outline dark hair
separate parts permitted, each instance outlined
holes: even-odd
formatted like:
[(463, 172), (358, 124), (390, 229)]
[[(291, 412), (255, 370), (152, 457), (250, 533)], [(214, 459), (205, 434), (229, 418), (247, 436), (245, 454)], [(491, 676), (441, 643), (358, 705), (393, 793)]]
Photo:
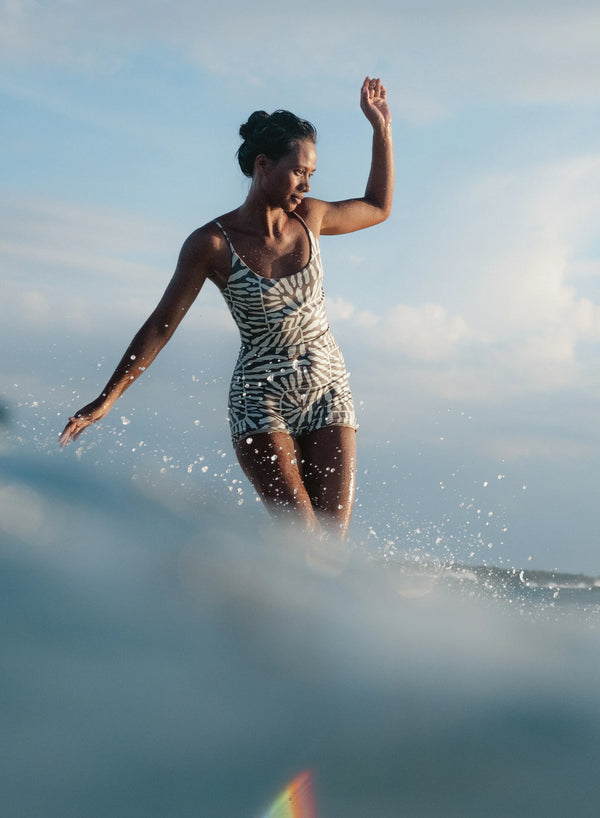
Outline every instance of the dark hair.
[(259, 154), (265, 154), (269, 159), (276, 161), (289, 153), (294, 142), (300, 140), (309, 140), (316, 143), (316, 128), (309, 122), (299, 118), (289, 111), (283, 110), (278, 110), (270, 115), (264, 111), (256, 111), (252, 113), (247, 122), (240, 127), (239, 133), (244, 141), (237, 151), (237, 156), (242, 172), (249, 177), (253, 176), (255, 160)]

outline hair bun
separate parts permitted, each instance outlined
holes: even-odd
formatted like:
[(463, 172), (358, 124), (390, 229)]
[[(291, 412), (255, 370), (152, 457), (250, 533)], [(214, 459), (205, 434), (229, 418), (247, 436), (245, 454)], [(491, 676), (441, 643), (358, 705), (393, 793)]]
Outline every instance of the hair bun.
[(263, 128), (271, 116), (263, 110), (259, 110), (252, 113), (246, 123), (240, 126), (239, 133), (240, 137), (245, 140), (251, 138), (255, 133)]
[(312, 124), (285, 110), (278, 110), (270, 115), (263, 110), (253, 111), (246, 123), (239, 128), (239, 134), (244, 141), (237, 151), (237, 156), (242, 172), (249, 178), (253, 177), (255, 160), (259, 154), (263, 154), (273, 161), (277, 161), (291, 150), (291, 145), (296, 141), (305, 139), (316, 142), (316, 130)]

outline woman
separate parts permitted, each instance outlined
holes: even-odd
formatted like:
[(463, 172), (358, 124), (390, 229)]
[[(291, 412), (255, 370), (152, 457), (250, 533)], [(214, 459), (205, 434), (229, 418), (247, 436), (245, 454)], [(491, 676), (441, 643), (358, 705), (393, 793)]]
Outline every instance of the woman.
[(241, 169), (253, 182), (242, 206), (196, 230), (183, 244), (175, 273), (158, 305), (133, 340), (101, 395), (70, 418), (60, 437), (62, 447), (78, 437), (86, 427), (104, 417), (121, 394), (147, 368), (170, 338), (208, 278), (220, 288), (241, 332), (242, 346), (231, 384), (229, 406), (232, 439), (240, 465), (270, 512), (318, 534), (324, 529), (344, 538), (348, 531), (354, 498), (356, 441), (356, 422), (343, 359), (328, 326), (324, 308), (318, 236), (352, 232), (384, 221), (391, 211), (393, 184), (391, 118), (382, 81), (366, 77), (361, 90), (361, 108), (373, 127), (372, 163), (364, 197), (333, 203), (307, 197), (316, 163), (314, 126), (285, 111), (255, 112), (239, 131), (244, 141), (237, 154)]

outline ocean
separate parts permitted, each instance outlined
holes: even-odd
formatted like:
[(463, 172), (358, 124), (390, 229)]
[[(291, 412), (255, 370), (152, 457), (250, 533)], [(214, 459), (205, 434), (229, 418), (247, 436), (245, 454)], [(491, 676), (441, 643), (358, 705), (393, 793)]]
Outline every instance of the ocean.
[(275, 799), (296, 776), (309, 777), (312, 790), (310, 813), (321, 818), (517, 818), (598, 816), (600, 807), (600, 578), (519, 567), (468, 564), (421, 556), (396, 537), (394, 548), (360, 537), (343, 548), (317, 543), (270, 525), (262, 514), (211, 500), (198, 503), (71, 459), (8, 451), (0, 456), (0, 504), (2, 668), (1, 681), (2, 817), (27, 818), (255, 818), (309, 814)]

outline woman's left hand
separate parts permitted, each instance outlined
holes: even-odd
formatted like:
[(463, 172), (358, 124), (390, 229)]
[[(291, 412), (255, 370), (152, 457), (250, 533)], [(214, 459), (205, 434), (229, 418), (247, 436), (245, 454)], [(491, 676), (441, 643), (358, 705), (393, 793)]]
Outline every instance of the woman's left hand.
[(392, 118), (390, 110), (386, 100), (386, 89), (379, 78), (373, 79), (366, 77), (361, 88), (361, 108), (367, 118), (373, 127), (386, 127), (391, 125)]

